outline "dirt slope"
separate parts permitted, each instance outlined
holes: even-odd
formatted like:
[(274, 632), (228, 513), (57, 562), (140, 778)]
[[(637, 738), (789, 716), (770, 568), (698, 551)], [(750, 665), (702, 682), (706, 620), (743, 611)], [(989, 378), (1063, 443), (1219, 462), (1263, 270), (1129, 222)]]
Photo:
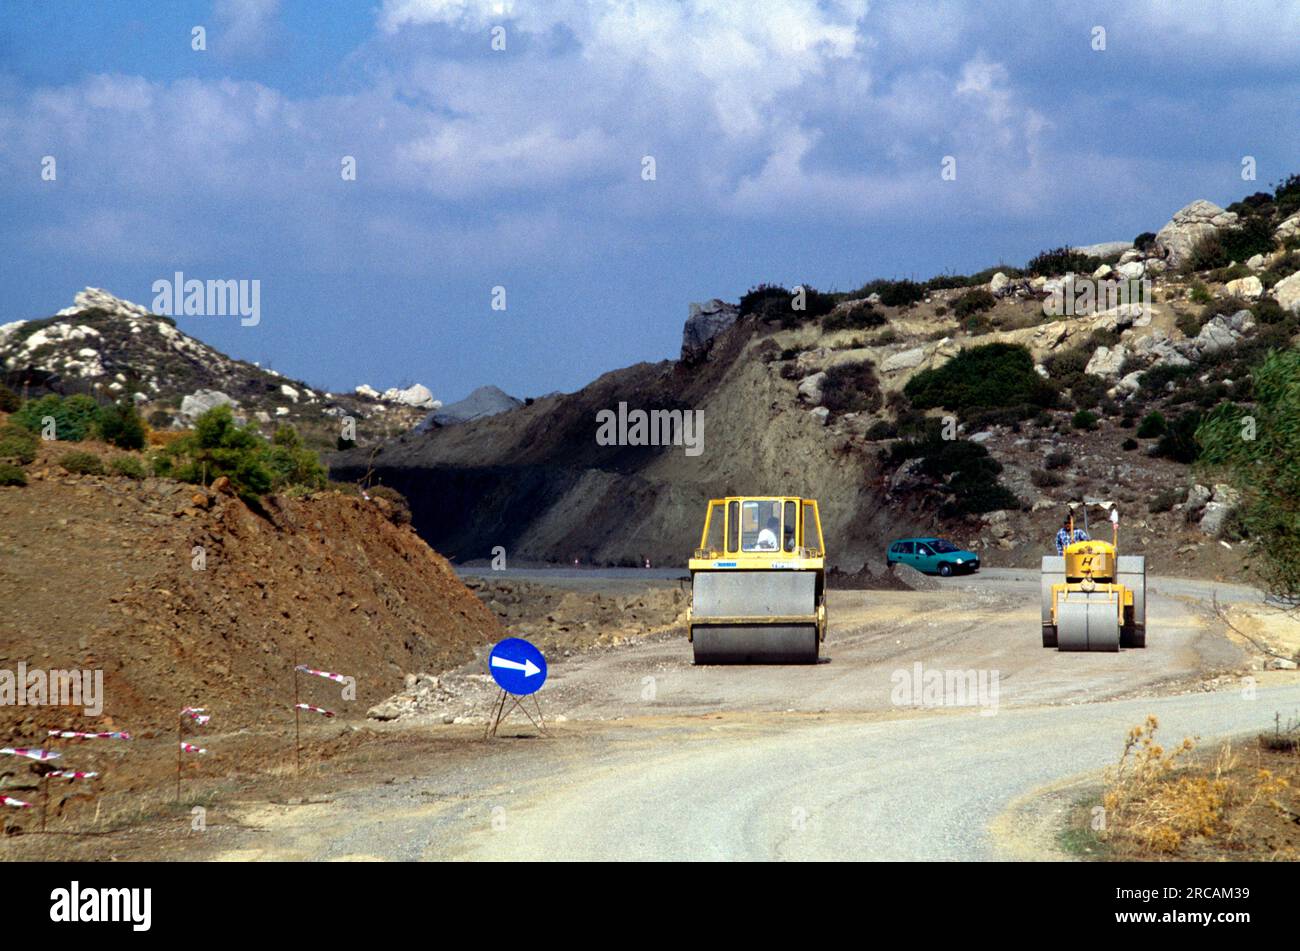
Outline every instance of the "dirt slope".
[[(445, 669), (472, 658), (473, 648), (503, 636), (498, 620), (457, 579), (446, 561), (409, 529), (393, 525), (372, 502), (330, 491), (307, 498), (274, 498), (259, 512), (230, 495), (163, 480), (69, 475), (44, 457), (29, 468), (30, 486), (0, 490), (0, 668), (103, 668), (105, 680), (104, 711), (99, 719), (52, 706), (0, 706), (0, 738), (33, 741), (49, 726), (83, 729), (169, 727), (180, 705), (208, 706), (227, 730), (284, 718), (292, 660), (356, 677), (357, 700), (345, 704), (335, 684), (305, 677), (302, 699), (343, 712), (360, 710), (399, 689), (407, 672)], [(196, 545), (203, 547), (205, 570), (193, 568)]]

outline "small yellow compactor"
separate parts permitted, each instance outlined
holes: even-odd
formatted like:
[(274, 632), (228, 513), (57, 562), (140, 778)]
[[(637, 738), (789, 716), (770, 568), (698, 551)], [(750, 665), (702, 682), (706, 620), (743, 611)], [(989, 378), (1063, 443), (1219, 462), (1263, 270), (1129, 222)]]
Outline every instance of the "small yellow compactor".
[[(1099, 506), (1110, 512), (1112, 541), (1074, 540), (1065, 546), (1063, 555), (1043, 557), (1041, 573), (1042, 611), (1042, 643), (1045, 648), (1055, 647), (1062, 651), (1117, 651), (1121, 648), (1144, 648), (1146, 644), (1145, 592), (1146, 588), (1145, 557), (1118, 554), (1118, 514), (1111, 502), (1099, 502)], [(1076, 535), (1074, 513), (1082, 504), (1073, 503), (1068, 536), (1073, 539)], [(1087, 535), (1085, 507), (1083, 534)]]
[(797, 497), (729, 497), (709, 502), (700, 546), (689, 561), (693, 592), (687, 626), (696, 664), (755, 663), (816, 663), (826, 630), (824, 551), (817, 502)]

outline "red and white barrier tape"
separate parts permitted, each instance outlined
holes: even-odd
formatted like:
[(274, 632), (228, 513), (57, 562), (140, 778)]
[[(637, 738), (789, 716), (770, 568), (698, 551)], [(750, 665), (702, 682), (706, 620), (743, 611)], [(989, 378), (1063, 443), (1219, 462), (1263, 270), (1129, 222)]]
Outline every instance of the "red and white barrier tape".
[(49, 737), (65, 739), (99, 739), (132, 740), (131, 734), (125, 731), (117, 732), (92, 732), (51, 730), (47, 733)]
[(296, 703), (295, 709), (317, 713), (327, 717), (333, 717), (336, 715), (333, 712), (323, 708), (304, 703)]
[(303, 665), (298, 665), (293, 669), (300, 672), (345, 684), (349, 682), (349, 678), (337, 673), (313, 669)]
[(0, 804), (11, 807), (18, 808), (31, 808), (31, 804), (8, 796), (0, 795)]
[(98, 772), (83, 772), (71, 770), (54, 770), (46, 775), (50, 778), (64, 778), (70, 780), (89, 779), (98, 777)]
[(211, 720), (211, 715), (206, 713), (204, 708), (185, 707), (180, 714), (183, 717), (188, 717), (200, 726), (206, 725)]
[(180, 748), (183, 752), (203, 754), (207, 753), (206, 749), (198, 747), (198, 746), (181, 741), (180, 744)]
[(0, 749), (0, 754), (10, 755), (23, 757), (42, 762), (59, 758), (61, 754), (57, 752), (28, 748), (14, 748), (6, 747)]

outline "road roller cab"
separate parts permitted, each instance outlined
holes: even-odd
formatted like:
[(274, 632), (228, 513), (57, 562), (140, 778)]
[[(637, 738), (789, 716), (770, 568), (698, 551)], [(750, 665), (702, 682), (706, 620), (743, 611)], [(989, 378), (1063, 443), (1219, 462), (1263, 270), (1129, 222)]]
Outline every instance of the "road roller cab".
[[(1119, 555), (1118, 513), (1112, 503), (1102, 502), (1096, 505), (1110, 513), (1111, 541), (1084, 539), (1067, 543), (1061, 555), (1043, 557), (1041, 573), (1043, 646), (1066, 651), (1117, 651), (1121, 648), (1145, 648), (1146, 627), (1145, 606), (1146, 573), (1144, 556)], [(1085, 506), (1071, 504), (1072, 511), (1067, 537), (1075, 538), (1075, 511), (1081, 508), (1086, 532), (1087, 515)]]
[(746, 496), (710, 500), (700, 544), (689, 562), (693, 592), (687, 626), (696, 664), (735, 663), (816, 663), (826, 630), (824, 548), (817, 502), (808, 498), (776, 496)]

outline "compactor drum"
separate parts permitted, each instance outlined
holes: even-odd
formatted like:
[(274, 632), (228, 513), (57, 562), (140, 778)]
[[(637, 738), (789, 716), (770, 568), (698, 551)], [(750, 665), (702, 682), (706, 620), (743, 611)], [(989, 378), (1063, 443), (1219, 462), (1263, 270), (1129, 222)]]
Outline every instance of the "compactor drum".
[(1118, 554), (1118, 515), (1109, 503), (1099, 503), (1111, 511), (1112, 541), (1077, 538), (1072, 519), (1069, 531), (1072, 540), (1060, 556), (1043, 556), (1041, 570), (1042, 639), (1043, 647), (1055, 647), (1062, 651), (1096, 651), (1115, 652), (1121, 649), (1146, 647), (1145, 589), (1146, 585), (1145, 557), (1141, 556), (1122, 556)]
[(826, 631), (824, 553), (816, 501), (790, 497), (737, 497), (710, 501), (700, 546), (689, 563), (694, 591), (687, 626), (696, 664), (757, 663), (816, 663)]

